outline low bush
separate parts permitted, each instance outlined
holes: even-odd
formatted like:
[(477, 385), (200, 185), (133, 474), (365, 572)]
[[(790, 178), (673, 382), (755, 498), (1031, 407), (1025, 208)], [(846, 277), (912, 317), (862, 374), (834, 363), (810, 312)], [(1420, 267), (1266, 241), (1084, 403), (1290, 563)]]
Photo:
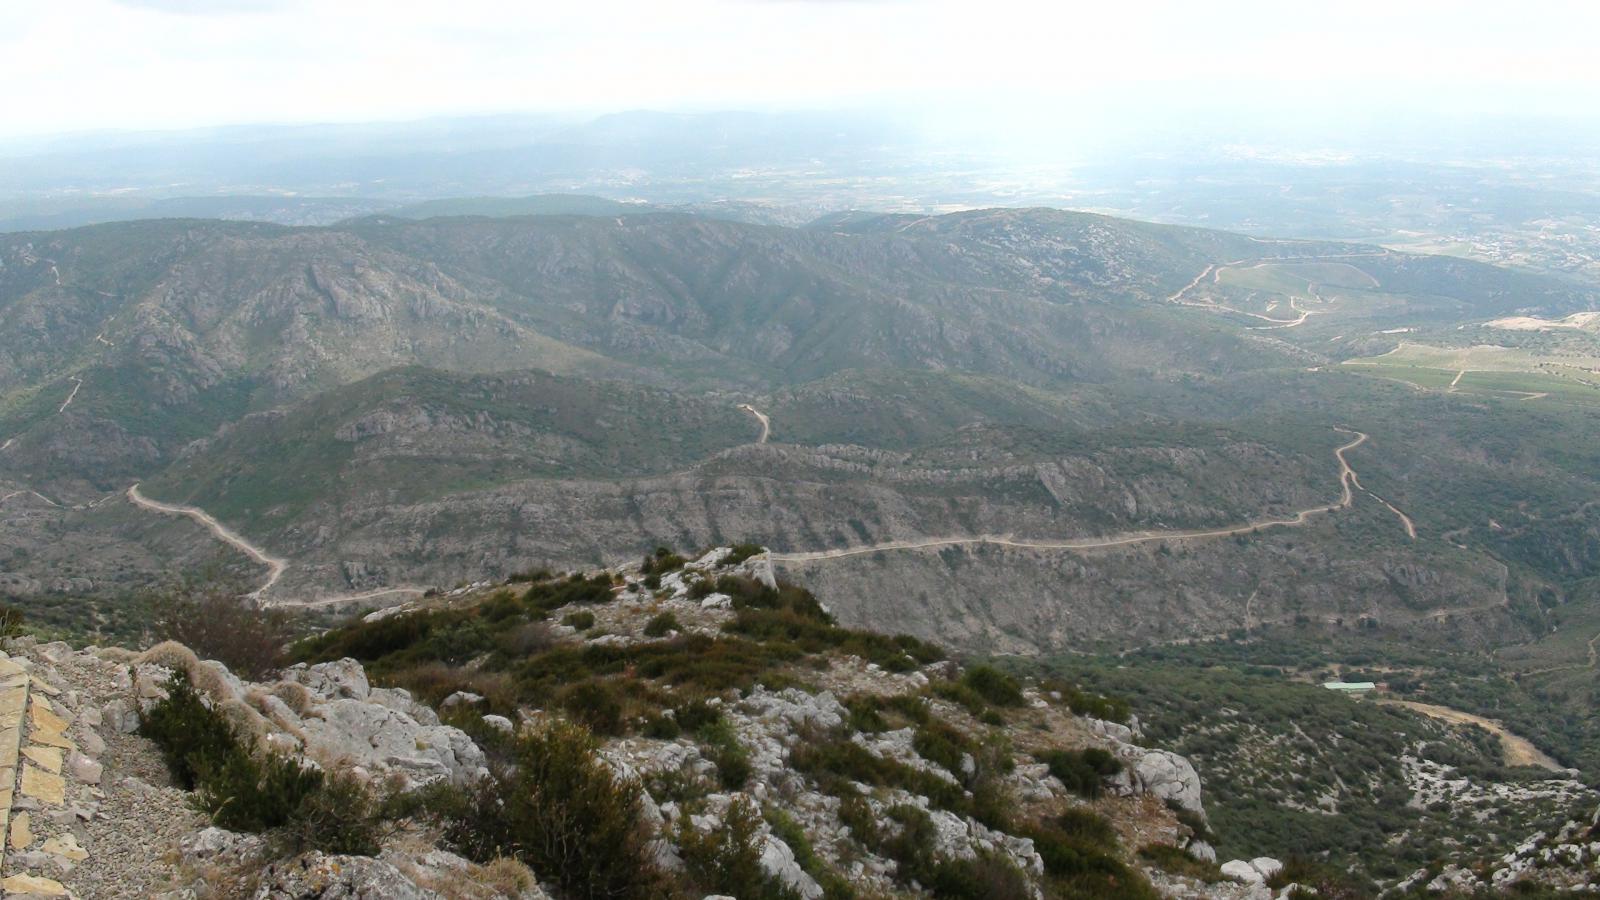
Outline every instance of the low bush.
[(652, 553), (644, 558), (639, 571), (641, 575), (658, 577), (675, 571), (683, 567), (687, 562), (686, 558), (673, 552), (665, 546), (660, 546)]
[(542, 568), (521, 573), (515, 573), (507, 578), (507, 583), (531, 583), (549, 580), (556, 577), (550, 570)]
[(683, 630), (673, 612), (667, 611), (653, 616), (646, 624), (642, 632), (646, 637), (657, 638), (664, 637), (670, 633)]
[(25, 615), (21, 609), (7, 604), (0, 604), (0, 639), (9, 639), (18, 637), (25, 633)]
[(979, 665), (968, 668), (961, 678), (961, 683), (995, 706), (1010, 707), (1021, 707), (1024, 702), (1020, 684), (1015, 678), (991, 666)]
[(525, 593), (522, 599), (530, 610), (543, 613), (573, 604), (604, 604), (614, 599), (612, 578), (603, 572), (587, 578), (578, 572), (564, 579), (535, 583)]
[(1131, 706), (1126, 699), (1106, 696), (1084, 691), (1074, 685), (1061, 681), (1053, 681), (1041, 686), (1047, 690), (1061, 695), (1061, 699), (1076, 714), (1118, 723), (1126, 724), (1131, 714)]
[(176, 782), (195, 791), (194, 802), (218, 827), (235, 831), (267, 833), (275, 844), (294, 854), (310, 848), (338, 854), (375, 854), (379, 848), (383, 817), (375, 815), (376, 801), (363, 785), (346, 773), (327, 774), (283, 753), (257, 753), (222, 715), (208, 707), (186, 677), (176, 674), (165, 684), (169, 696), (152, 705), (141, 721), (140, 734), (157, 744)]
[(1117, 900), (1154, 900), (1158, 896), (1141, 873), (1121, 861), (1116, 833), (1108, 821), (1091, 810), (1074, 809), (1023, 830), (1022, 834), (1031, 839), (1044, 864), (1051, 897), (1091, 900), (1110, 898)]
[(612, 736), (621, 735), (624, 730), (624, 705), (621, 693), (610, 681), (591, 680), (577, 683), (564, 689), (557, 695), (556, 704), (567, 713), (570, 718), (597, 734)]
[(1102, 795), (1104, 778), (1115, 775), (1122, 770), (1122, 763), (1109, 752), (1100, 748), (1085, 748), (1080, 750), (1061, 750), (1048, 752), (1039, 758), (1048, 765), (1052, 775), (1058, 778), (1070, 790), (1086, 798), (1094, 799)]
[(688, 875), (706, 892), (734, 896), (746, 900), (801, 900), (798, 893), (767, 873), (761, 864), (762, 848), (759, 817), (749, 800), (741, 798), (731, 803), (726, 813), (722, 827), (703, 833), (694, 828), (687, 816), (683, 818), (677, 837)]
[(1208, 863), (1195, 859), (1182, 849), (1170, 845), (1157, 844), (1145, 846), (1139, 850), (1138, 856), (1161, 870), (1171, 874), (1196, 879), (1212, 885), (1225, 879), (1216, 863)]
[(984, 697), (961, 681), (937, 681), (930, 684), (928, 690), (932, 695), (959, 705), (976, 718), (982, 718), (992, 711)]
[(716, 764), (720, 781), (725, 788), (732, 790), (740, 789), (749, 779), (753, 771), (748, 751), (739, 740), (732, 727), (726, 719), (719, 716), (714, 720), (702, 725), (695, 732), (695, 737), (709, 753), (709, 758)]
[(193, 585), (176, 589), (156, 601), (154, 628), (157, 637), (185, 644), (201, 658), (219, 660), (240, 677), (250, 680), (264, 680), (286, 662), (286, 649), (294, 636), (290, 620), (283, 610), (265, 609), (221, 585)]
[(791, 753), (790, 766), (816, 779), (824, 791), (837, 795), (851, 789), (848, 782), (858, 782), (875, 786), (896, 787), (925, 796), (938, 807), (962, 814), (971, 812), (971, 804), (962, 787), (933, 774), (874, 754), (850, 740), (834, 739), (802, 744)]
[(732, 546), (730, 554), (722, 560), (722, 565), (729, 566), (735, 566), (758, 554), (765, 552), (765, 548), (755, 543), (743, 542)]
[(491, 774), (468, 790), (439, 789), (428, 804), (441, 821), (446, 841), (473, 860), (484, 864), (504, 855), (514, 857), (559, 885), (563, 893), (572, 897), (654, 900), (667, 894), (664, 878), (654, 865), (648, 844), (652, 836), (640, 821), (641, 787), (618, 778), (596, 754), (594, 740), (587, 730), (575, 723), (555, 722), (541, 730), (524, 731), (511, 743), (511, 765), (494, 767)]
[(596, 616), (590, 611), (576, 611), (563, 617), (561, 624), (582, 632), (593, 628), (596, 622)]
[(964, 756), (975, 756), (978, 748), (966, 734), (943, 720), (931, 719), (915, 728), (913, 736), (913, 749), (925, 759), (944, 767), (959, 778), (963, 777), (961, 762)]

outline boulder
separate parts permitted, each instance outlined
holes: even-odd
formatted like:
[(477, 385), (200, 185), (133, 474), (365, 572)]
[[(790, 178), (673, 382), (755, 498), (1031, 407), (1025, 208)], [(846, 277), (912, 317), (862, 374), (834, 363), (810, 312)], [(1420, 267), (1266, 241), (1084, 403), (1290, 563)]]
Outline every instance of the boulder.
[(1279, 860), (1267, 857), (1256, 857), (1249, 862), (1251, 866), (1261, 873), (1263, 879), (1270, 879), (1282, 871), (1284, 866)]
[(1247, 884), (1259, 884), (1264, 882), (1265, 878), (1262, 873), (1248, 862), (1236, 859), (1222, 864), (1220, 870), (1223, 875)]
[(773, 835), (769, 834), (764, 837), (759, 864), (767, 875), (775, 879), (806, 900), (819, 900), (823, 895), (823, 889), (813, 878), (800, 867), (791, 849), (785, 842)]
[(323, 763), (343, 763), (359, 766), (376, 773), (391, 771), (402, 775), (410, 787), (445, 778), (458, 782), (469, 781), (486, 771), (486, 757), (464, 732), (449, 726), (423, 724), (408, 714), (358, 699), (338, 699), (316, 705), (312, 714), (305, 717), (302, 724), (307, 754)]
[(1134, 774), (1147, 792), (1163, 800), (1169, 800), (1180, 807), (1203, 815), (1200, 778), (1190, 762), (1183, 756), (1164, 750), (1152, 750), (1144, 753), (1133, 767)]

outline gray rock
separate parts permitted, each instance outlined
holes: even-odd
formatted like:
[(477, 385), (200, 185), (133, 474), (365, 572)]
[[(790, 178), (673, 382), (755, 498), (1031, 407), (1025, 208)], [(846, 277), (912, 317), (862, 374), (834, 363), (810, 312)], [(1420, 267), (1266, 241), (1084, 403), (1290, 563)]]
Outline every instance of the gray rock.
[(444, 776), (459, 782), (475, 778), (485, 770), (485, 756), (464, 732), (449, 726), (425, 725), (403, 712), (361, 700), (345, 698), (316, 705), (314, 714), (302, 720), (308, 754), (318, 760), (342, 760), (374, 772), (399, 771), (413, 787)]
[(1262, 873), (1248, 862), (1241, 860), (1231, 860), (1222, 864), (1220, 868), (1223, 875), (1247, 884), (1259, 884), (1264, 882), (1265, 878)]
[(185, 864), (192, 866), (198, 863), (220, 859), (238, 862), (255, 855), (266, 845), (260, 836), (232, 832), (216, 827), (209, 827), (192, 834), (180, 841), (178, 847), (181, 858)]
[(105, 723), (120, 733), (130, 734), (138, 729), (140, 720), (137, 708), (131, 704), (119, 698), (107, 702), (102, 708), (102, 713)]
[(329, 856), (316, 851), (292, 859), (271, 864), (262, 871), (260, 886), (254, 894), (254, 900), (441, 900), (442, 895), (418, 886), (391, 864), (378, 859), (352, 856)]
[(769, 834), (764, 837), (759, 864), (767, 874), (797, 893), (805, 900), (819, 900), (823, 894), (821, 886), (799, 866), (790, 847), (774, 835)]
[(1134, 774), (1148, 792), (1163, 800), (1170, 800), (1184, 809), (1204, 814), (1201, 798), (1201, 782), (1191, 763), (1183, 756), (1165, 750), (1152, 750), (1144, 753), (1134, 766)]
[(103, 773), (103, 765), (77, 751), (72, 751), (66, 759), (66, 767), (69, 773), (74, 779), (89, 784), (100, 784)]
[(1256, 857), (1249, 862), (1251, 866), (1261, 873), (1263, 879), (1269, 879), (1283, 870), (1283, 863), (1276, 859), (1267, 857)]
[(360, 663), (349, 657), (340, 660), (309, 666), (302, 664), (291, 667), (284, 672), (285, 679), (301, 683), (315, 694), (326, 699), (350, 699), (365, 700), (370, 694), (370, 684)]

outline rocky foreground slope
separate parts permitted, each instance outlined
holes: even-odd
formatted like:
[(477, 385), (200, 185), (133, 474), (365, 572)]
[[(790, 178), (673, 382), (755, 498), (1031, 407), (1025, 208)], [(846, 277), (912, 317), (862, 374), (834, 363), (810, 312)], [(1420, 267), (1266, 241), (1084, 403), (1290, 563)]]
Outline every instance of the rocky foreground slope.
[[(2, 886), (7, 896), (337, 898), (622, 897), (1252, 897), (1304, 896), (1275, 859), (1217, 863), (1207, 842), (1200, 777), (1184, 757), (1140, 745), (1138, 720), (1114, 702), (1059, 684), (1023, 684), (987, 666), (963, 667), (922, 642), (838, 629), (810, 595), (778, 582), (757, 548), (720, 548), (691, 563), (663, 552), (636, 568), (560, 578), (539, 572), (504, 585), (476, 584), (372, 615), (301, 643), (300, 662), (250, 682), (170, 641), (140, 652), (11, 639), (0, 673), (0, 752), (15, 769)], [(1487, 879), (1499, 885), (1593, 865), (1596, 850), (1576, 831), (1536, 842)], [(1440, 891), (1478, 875), (1426, 872)]]

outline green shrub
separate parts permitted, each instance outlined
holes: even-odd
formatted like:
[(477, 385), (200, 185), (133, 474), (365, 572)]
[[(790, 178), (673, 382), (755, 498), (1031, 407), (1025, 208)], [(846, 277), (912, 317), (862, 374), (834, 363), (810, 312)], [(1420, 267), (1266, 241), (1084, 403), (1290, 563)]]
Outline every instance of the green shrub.
[(278, 856), (294, 856), (313, 849), (329, 854), (375, 856), (381, 851), (382, 829), (379, 824), (385, 820), (380, 804), (364, 783), (347, 771), (329, 773), (322, 781), (321, 788), (306, 795), (282, 827), (273, 833), (273, 844)]
[(881, 699), (874, 695), (859, 694), (848, 697), (842, 702), (848, 712), (847, 727), (851, 732), (878, 733), (890, 730), (890, 725), (883, 714)]
[(1088, 808), (1073, 808), (1065, 811), (1053, 820), (1054, 827), (1064, 835), (1080, 846), (1084, 845), (1098, 847), (1108, 850), (1115, 850), (1119, 843), (1116, 831), (1107, 819)]
[(950, 859), (936, 862), (925, 878), (919, 878), (934, 897), (955, 900), (1031, 900), (1035, 896), (1032, 885), (1024, 873), (1008, 858), (996, 852), (987, 852), (973, 859)]
[(429, 804), (442, 821), (446, 840), (472, 860), (483, 863), (511, 855), (558, 884), (566, 896), (588, 898), (658, 898), (666, 894), (663, 877), (654, 866), (648, 844), (650, 836), (640, 820), (640, 787), (617, 778), (596, 755), (593, 737), (580, 725), (557, 721), (544, 729), (521, 732), (511, 748), (512, 766), (496, 766), (491, 775), (465, 791), (439, 790)]
[(575, 573), (564, 579), (533, 584), (524, 594), (523, 601), (531, 610), (548, 611), (575, 604), (600, 604), (609, 602), (614, 599), (613, 585), (610, 575), (599, 573), (587, 578), (580, 573)]
[(1122, 764), (1109, 752), (1100, 748), (1085, 748), (1080, 750), (1058, 750), (1044, 754), (1040, 759), (1049, 766), (1051, 774), (1058, 778), (1067, 788), (1084, 797), (1094, 799), (1102, 795), (1104, 778), (1115, 775), (1122, 770)]
[(991, 666), (979, 665), (968, 669), (962, 676), (961, 683), (975, 692), (993, 705), (1005, 707), (1022, 707), (1024, 700), (1019, 682), (1013, 677)]
[(820, 653), (830, 649), (861, 657), (891, 672), (909, 672), (926, 662), (937, 661), (939, 650), (908, 636), (886, 636), (878, 633), (839, 628), (824, 614), (811, 615), (797, 607), (778, 608), (746, 608), (739, 611), (734, 619), (724, 625), (725, 631), (765, 642), (779, 642), (792, 645), (807, 653)]
[(980, 718), (991, 712), (987, 702), (979, 693), (962, 682), (950, 681), (939, 681), (931, 684), (928, 689), (934, 696), (947, 700), (961, 706), (974, 716)]
[(868, 848), (878, 847), (881, 839), (876, 819), (871, 810), (870, 806), (862, 796), (852, 790), (840, 797), (838, 816), (841, 824), (849, 828), (852, 836)]
[(590, 611), (576, 611), (563, 617), (561, 624), (575, 629), (581, 632), (593, 628), (596, 622), (596, 616)]
[(648, 621), (643, 630), (643, 634), (648, 637), (655, 638), (663, 637), (672, 632), (682, 630), (680, 625), (674, 614), (668, 610), (657, 614)]
[(228, 830), (246, 832), (262, 832), (286, 826), (323, 786), (324, 776), (320, 770), (309, 768), (295, 758), (275, 753), (255, 757), (241, 746), (220, 759), (197, 760), (198, 776), (194, 801), (196, 807), (210, 815), (214, 825)]
[(561, 691), (557, 698), (557, 704), (574, 720), (596, 733), (611, 736), (620, 735), (623, 731), (623, 717), (624, 707), (619, 690), (608, 681), (592, 680), (572, 685)]
[(806, 743), (792, 751), (790, 761), (793, 767), (817, 780), (825, 791), (839, 795), (851, 781), (877, 786), (896, 787), (925, 796), (938, 807), (963, 814), (970, 812), (971, 804), (961, 787), (931, 773), (873, 754), (865, 748), (849, 740), (836, 739)]
[(156, 743), (173, 778), (184, 790), (195, 790), (203, 772), (215, 769), (232, 756), (244, 751), (234, 730), (226, 720), (206, 706), (187, 678), (175, 673), (166, 683), (167, 698), (154, 704), (141, 718), (138, 734)]
[(1157, 868), (1172, 874), (1195, 879), (1211, 884), (1222, 882), (1224, 878), (1218, 865), (1197, 860), (1182, 849), (1171, 845), (1153, 844), (1141, 848), (1138, 854), (1140, 858), (1148, 861)]
[(157, 744), (176, 782), (195, 792), (193, 803), (219, 827), (242, 832), (269, 832), (274, 844), (296, 853), (310, 848), (338, 854), (373, 854), (378, 851), (381, 817), (375, 814), (375, 802), (364, 786), (346, 773), (325, 774), (292, 757), (276, 753), (257, 754), (243, 737), (218, 713), (206, 706), (187, 678), (175, 673), (167, 682), (168, 697), (152, 705), (141, 721), (140, 734)]
[(687, 563), (686, 558), (673, 552), (664, 545), (656, 549), (654, 553), (646, 556), (639, 570), (641, 575), (658, 577), (680, 569)]
[(977, 747), (963, 732), (948, 723), (938, 719), (929, 719), (926, 723), (916, 726), (913, 737), (913, 749), (926, 760), (938, 764), (959, 777), (963, 777), (961, 769), (962, 756), (976, 755)]
[(6, 604), (0, 604), (0, 639), (9, 639), (18, 637), (25, 633), (25, 617), (22, 609)]
[(729, 566), (737, 565), (756, 555), (766, 551), (760, 544), (745, 542), (733, 545), (730, 554), (723, 559), (722, 565)]
[(730, 723), (719, 715), (716, 719), (698, 728), (695, 733), (696, 738), (709, 752), (710, 758), (717, 766), (719, 778), (725, 788), (732, 790), (740, 788), (747, 782), (753, 771), (748, 751), (739, 740)]
[(646, 717), (640, 729), (640, 734), (649, 738), (661, 740), (672, 740), (678, 738), (682, 732), (682, 728), (673, 717), (660, 714), (653, 714)]
[(768, 874), (761, 864), (760, 819), (750, 801), (741, 797), (729, 805), (722, 827), (703, 834), (694, 828), (687, 817), (683, 817), (678, 836), (678, 843), (690, 878), (705, 891), (733, 896), (746, 900), (799, 900), (799, 894)]
[(673, 708), (673, 717), (682, 729), (692, 733), (701, 731), (723, 719), (722, 712), (701, 699), (692, 699)]
[(1131, 714), (1131, 706), (1127, 700), (1086, 692), (1075, 685), (1058, 679), (1052, 679), (1041, 684), (1041, 688), (1049, 692), (1059, 694), (1061, 698), (1075, 714), (1126, 724)]
[(531, 583), (549, 580), (556, 577), (550, 570), (543, 568), (520, 573), (516, 573), (507, 578), (507, 583)]

